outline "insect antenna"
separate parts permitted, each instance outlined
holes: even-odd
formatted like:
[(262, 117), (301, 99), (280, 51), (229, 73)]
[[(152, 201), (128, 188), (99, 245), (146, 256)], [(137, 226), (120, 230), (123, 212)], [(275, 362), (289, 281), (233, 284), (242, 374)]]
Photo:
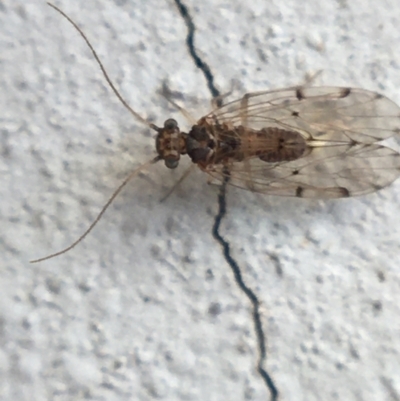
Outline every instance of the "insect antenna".
[(179, 187), (184, 180), (193, 172), (194, 164), (191, 164), (185, 171), (181, 177), (179, 179), (168, 191), (160, 200), (160, 203), (164, 202), (175, 190), (175, 189)]
[(135, 177), (139, 172), (146, 168), (150, 165), (155, 163), (160, 160), (159, 155), (153, 159), (143, 164), (129, 174), (125, 179), (115, 191), (103, 207), (99, 214), (91, 224), (87, 230), (75, 241), (71, 245), (66, 248), (62, 250), (44, 257), (30, 261), (30, 263), (35, 263), (50, 259), (54, 257), (58, 256), (67, 252), (73, 248), (85, 238), (91, 231), (101, 218), (105, 212), (117, 196), (121, 191), (128, 183), (131, 179)]
[(115, 86), (111, 80), (94, 48), (84, 33), (78, 25), (64, 12), (60, 8), (49, 2), (47, 4), (54, 9), (70, 22), (73, 26), (79, 33), (86, 43), (91, 51), (103, 74), (108, 84), (115, 94), (120, 101), (129, 112), (137, 119), (151, 128), (157, 130), (156, 126), (145, 119), (139, 114), (131, 108), (131, 107), (118, 91)]
[[(60, 251), (39, 259), (31, 260), (30, 263), (35, 263), (50, 259), (65, 253), (72, 249), (84, 239), (91, 231), (102, 217), (105, 212), (117, 196), (128, 183), (133, 178), (141, 171), (160, 160), (160, 156), (158, 156), (153, 159), (145, 163), (130, 173), (115, 191), (103, 207), (98, 215), (88, 228), (79, 238), (66, 248)], [(100, 68), (107, 82), (117, 97), (124, 106), (136, 119), (157, 131), (159, 130), (157, 126), (144, 119), (141, 115), (134, 111), (118, 91), (108, 75), (99, 57), (86, 36), (76, 23), (66, 14), (63, 11), (53, 4), (48, 2), (47, 4), (58, 12), (72, 24), (87, 44)]]

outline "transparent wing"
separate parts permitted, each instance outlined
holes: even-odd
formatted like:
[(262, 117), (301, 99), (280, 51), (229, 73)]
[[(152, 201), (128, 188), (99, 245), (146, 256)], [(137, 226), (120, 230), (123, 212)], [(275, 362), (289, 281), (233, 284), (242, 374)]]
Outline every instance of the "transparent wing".
[(219, 181), (228, 173), (232, 185), (258, 192), (277, 195), (322, 198), (333, 198), (359, 195), (375, 191), (390, 184), (400, 175), (400, 157), (399, 153), (378, 143), (393, 136), (400, 136), (400, 107), (384, 96), (367, 90), (331, 87), (310, 88), (293, 88), (249, 94), (240, 99), (215, 110), (205, 117), (214, 123), (248, 127), (254, 130), (260, 130), (267, 127), (276, 127), (300, 133), (307, 143), (307, 151), (299, 159), (274, 163), (267, 163), (255, 155), (242, 161), (228, 160), (224, 165), (210, 165), (206, 171)]

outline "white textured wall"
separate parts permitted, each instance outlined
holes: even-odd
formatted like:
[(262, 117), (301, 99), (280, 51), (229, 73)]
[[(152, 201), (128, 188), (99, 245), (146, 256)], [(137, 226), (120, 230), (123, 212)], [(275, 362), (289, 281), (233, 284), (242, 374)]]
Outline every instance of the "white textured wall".
[[(154, 155), (153, 134), (130, 116), (111, 93), (83, 41), (68, 23), (42, 1), (1, 0), (0, 5), (0, 343), (0, 399), (9, 401), (64, 400), (265, 400), (269, 395), (254, 368), (257, 357), (254, 332), (248, 302), (239, 291), (211, 233), (217, 189), (206, 184), (206, 177), (197, 171), (161, 205), (158, 201), (184, 171), (167, 171), (160, 163), (130, 184), (86, 241), (64, 256), (32, 266), (28, 260), (59, 249), (69, 244), (85, 229), (126, 173)], [(263, 302), (264, 326), (268, 340), (268, 368), (284, 401), (400, 400), (400, 181), (379, 193), (359, 198), (328, 202), (265, 197), (237, 190), (229, 192), (229, 214), (223, 228), (246, 280)], [(400, 104), (400, 4), (398, 0), (252, 1), (186, 1), (197, 28), (196, 45), (212, 69), (221, 92), (228, 92), (234, 79), (237, 93), (302, 83), (306, 73), (324, 70), (316, 84), (349, 85), (380, 91)], [(109, 72), (133, 108), (159, 125), (172, 114), (184, 128), (188, 124), (157, 92), (166, 78), (171, 88), (183, 94), (182, 104), (197, 118), (206, 112), (210, 96), (201, 73), (195, 68), (185, 46), (186, 27), (172, 0), (99, 0), (71, 1), (61, 0), (56, 2), (84, 29), (101, 56)]]

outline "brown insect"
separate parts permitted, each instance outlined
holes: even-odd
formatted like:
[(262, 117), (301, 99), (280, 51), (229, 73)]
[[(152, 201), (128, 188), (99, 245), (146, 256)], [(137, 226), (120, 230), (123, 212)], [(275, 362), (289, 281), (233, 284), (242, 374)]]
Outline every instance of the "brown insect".
[(169, 169), (177, 168), (181, 155), (187, 155), (202, 170), (220, 182), (229, 174), (229, 184), (252, 191), (273, 195), (313, 198), (337, 198), (361, 195), (379, 190), (393, 182), (400, 174), (400, 153), (379, 143), (400, 133), (400, 107), (384, 96), (367, 90), (338, 87), (296, 87), (251, 93), (214, 110), (199, 120), (187, 133), (181, 132), (175, 120), (167, 118), (162, 129), (148, 122), (130, 107), (115, 88), (94, 49), (80, 28), (61, 10), (49, 3), (75, 27), (86, 42), (110, 86), (123, 105), (140, 121), (156, 131), (156, 157), (133, 171), (120, 185), (105, 205), (95, 220), (81, 237), (64, 250), (33, 261), (33, 263), (52, 258), (70, 250), (86, 237), (100, 219), (113, 200), (133, 177), (150, 165), (162, 160)]

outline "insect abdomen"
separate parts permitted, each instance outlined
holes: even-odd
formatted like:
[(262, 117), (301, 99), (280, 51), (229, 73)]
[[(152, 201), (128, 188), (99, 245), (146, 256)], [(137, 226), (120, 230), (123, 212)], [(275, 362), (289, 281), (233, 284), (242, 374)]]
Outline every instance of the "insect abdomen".
[(303, 156), (307, 147), (305, 139), (298, 132), (280, 129), (281, 128), (269, 127), (270, 128), (265, 128), (255, 134), (257, 143), (257, 148), (256, 153), (260, 159), (266, 162), (271, 163), (296, 160)]
[(219, 133), (218, 150), (221, 155), (229, 153), (230, 158), (241, 161), (247, 158), (257, 156), (262, 160), (268, 163), (272, 163), (295, 160), (301, 157), (305, 152), (307, 147), (305, 139), (297, 132), (282, 129), (274, 127), (269, 127), (258, 130), (249, 129), (242, 126), (238, 126), (228, 131)]

